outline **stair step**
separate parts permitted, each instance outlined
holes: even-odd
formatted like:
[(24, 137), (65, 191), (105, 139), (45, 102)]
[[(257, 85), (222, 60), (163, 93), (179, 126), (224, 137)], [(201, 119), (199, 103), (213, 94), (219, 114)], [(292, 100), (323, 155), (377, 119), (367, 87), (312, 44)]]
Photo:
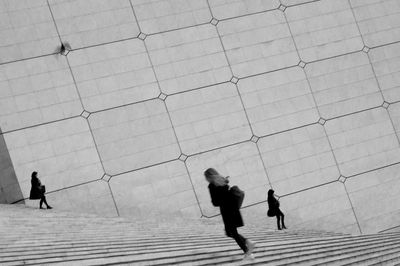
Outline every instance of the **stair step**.
[(184, 219), (177, 217), (172, 218), (161, 216), (154, 220), (131, 220), (118, 217), (110, 218), (87, 214), (64, 213), (56, 210), (43, 211), (22, 205), (0, 206), (0, 265), (105, 265), (118, 265), (123, 264), (140, 265), (275, 265), (386, 265), (394, 265), (400, 261), (400, 232), (352, 236), (348, 234), (310, 230), (298, 230), (294, 229), (279, 231), (268, 227), (267, 217), (262, 217), (239, 230), (240, 234), (258, 243), (255, 251), (256, 261), (242, 261), (243, 253), (233, 239), (226, 237), (221, 219)]

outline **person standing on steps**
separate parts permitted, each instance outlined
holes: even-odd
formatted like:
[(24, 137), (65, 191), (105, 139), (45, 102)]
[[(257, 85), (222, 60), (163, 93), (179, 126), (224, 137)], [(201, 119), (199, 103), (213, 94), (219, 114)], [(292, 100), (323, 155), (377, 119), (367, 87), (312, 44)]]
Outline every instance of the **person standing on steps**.
[(230, 193), (228, 184), (229, 182), (228, 177), (224, 177), (219, 174), (215, 169), (209, 167), (204, 173), (205, 178), (209, 183), (208, 187), (210, 192), (211, 200), (213, 205), (220, 208), (220, 212), (222, 217), (225, 228), (226, 235), (234, 239), (245, 254), (244, 259), (254, 259), (254, 255), (252, 253), (254, 249), (255, 244), (238, 233), (237, 228), (244, 226), (240, 211), (231, 193)]
[(43, 208), (42, 206), (44, 202), (48, 210), (53, 208), (47, 203), (45, 195), (44, 196), (45, 190), (45, 186), (41, 184), (41, 182), (39, 178), (37, 177), (37, 173), (35, 170), (31, 175), (31, 187), (29, 200), (35, 200), (40, 199), (40, 209), (44, 209)]
[[(278, 230), (287, 229), (284, 222), (284, 215), (280, 209), (280, 204), (278, 200), (274, 197), (274, 190), (270, 189), (268, 191), (268, 196), (267, 200), (269, 208), (267, 215), (270, 217), (276, 216), (277, 220), (277, 222)], [(282, 224), (282, 228), (281, 226)]]

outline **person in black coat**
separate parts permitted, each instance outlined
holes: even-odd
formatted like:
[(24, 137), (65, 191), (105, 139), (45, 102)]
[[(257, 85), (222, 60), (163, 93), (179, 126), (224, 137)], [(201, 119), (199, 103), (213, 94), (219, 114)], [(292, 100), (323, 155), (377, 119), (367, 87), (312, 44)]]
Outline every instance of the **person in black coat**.
[[(274, 190), (270, 189), (269, 188), (268, 195), (268, 196), (267, 200), (269, 208), (268, 212), (268, 216), (272, 217), (275, 216), (277, 217), (277, 222), (278, 230), (287, 229), (284, 222), (284, 215), (280, 209), (280, 204), (278, 200), (274, 197)], [(282, 224), (282, 228), (281, 226), (280, 224)]]
[(239, 209), (236, 205), (234, 200), (229, 190), (229, 185), (228, 187), (229, 180), (225, 177), (221, 176), (215, 169), (209, 167), (204, 173), (204, 175), (209, 184), (208, 186), (211, 198), (212, 204), (219, 207), (225, 228), (226, 235), (234, 239), (245, 254), (244, 259), (254, 259), (254, 255), (252, 254), (255, 244), (244, 237), (238, 233), (237, 228), (244, 226), (243, 220)]
[(31, 175), (31, 186), (30, 195), (29, 199), (34, 200), (40, 199), (40, 209), (44, 209), (43, 208), (42, 206), (44, 202), (47, 207), (47, 209), (52, 209), (52, 207), (48, 205), (45, 195), (44, 196), (45, 190), (45, 186), (42, 185), (40, 180), (37, 176), (37, 172), (35, 170)]

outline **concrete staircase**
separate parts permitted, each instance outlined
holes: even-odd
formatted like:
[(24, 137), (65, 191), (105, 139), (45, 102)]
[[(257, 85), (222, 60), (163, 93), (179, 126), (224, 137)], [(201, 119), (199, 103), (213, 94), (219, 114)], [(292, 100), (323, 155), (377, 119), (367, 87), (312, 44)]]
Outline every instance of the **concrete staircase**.
[(247, 226), (239, 231), (258, 244), (255, 250), (256, 259), (252, 261), (242, 261), (243, 255), (234, 241), (226, 237), (220, 220), (164, 218), (160, 217), (153, 220), (131, 220), (120, 218), (106, 218), (93, 215), (61, 212), (56, 210), (41, 210), (21, 205), (0, 205), (0, 265), (117, 265), (121, 264), (130, 265), (326, 265), (400, 265), (400, 232), (383, 233), (371, 235), (353, 236), (342, 234), (313, 231), (298, 231), (291, 229), (284, 231), (271, 230), (260, 220), (260, 224)]

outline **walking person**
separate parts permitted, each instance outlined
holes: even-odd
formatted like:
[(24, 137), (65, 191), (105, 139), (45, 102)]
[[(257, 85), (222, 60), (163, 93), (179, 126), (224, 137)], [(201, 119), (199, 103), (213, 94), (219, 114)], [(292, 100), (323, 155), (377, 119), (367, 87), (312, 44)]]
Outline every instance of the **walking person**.
[(244, 226), (240, 211), (238, 207), (237, 203), (233, 197), (228, 184), (229, 182), (228, 178), (221, 176), (214, 168), (208, 168), (204, 173), (205, 179), (209, 182), (208, 186), (211, 198), (212, 204), (219, 207), (225, 228), (226, 235), (234, 239), (245, 254), (244, 259), (254, 259), (254, 255), (252, 253), (254, 249), (255, 244), (238, 233), (237, 228)]
[[(282, 211), (280, 209), (280, 204), (278, 200), (274, 197), (274, 190), (270, 189), (268, 191), (268, 196), (267, 200), (269, 208), (267, 215), (270, 217), (276, 216), (277, 220), (277, 224), (278, 230), (287, 229), (284, 222), (284, 215)], [(282, 228), (281, 226), (282, 224)]]
[(42, 206), (44, 202), (48, 210), (53, 208), (47, 203), (45, 195), (44, 196), (45, 190), (45, 186), (41, 184), (41, 182), (39, 178), (37, 177), (37, 173), (35, 170), (31, 175), (31, 187), (29, 200), (35, 200), (40, 199), (40, 205), (39, 203), (40, 209), (44, 209), (43, 208)]

